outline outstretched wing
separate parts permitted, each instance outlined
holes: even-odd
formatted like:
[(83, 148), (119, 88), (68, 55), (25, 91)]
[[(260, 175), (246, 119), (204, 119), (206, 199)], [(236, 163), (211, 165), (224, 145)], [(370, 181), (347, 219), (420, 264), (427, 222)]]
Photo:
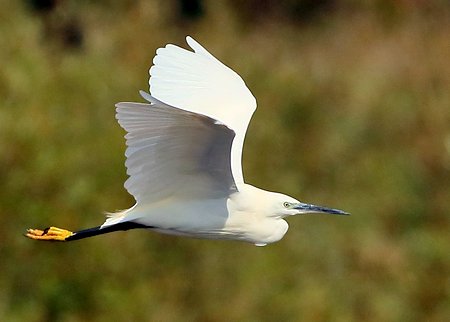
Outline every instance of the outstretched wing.
[(232, 143), (235, 135), (234, 131), (212, 119), (208, 117), (179, 109), (163, 103), (148, 95), (151, 104), (131, 103), (117, 103), (116, 108), (116, 117), (120, 125), (128, 132), (125, 137), (127, 146), (126, 153), (126, 165), (129, 178), (125, 183), (125, 187), (134, 197), (138, 203), (148, 203), (172, 197), (183, 198), (216, 198), (225, 197), (236, 190), (231, 170), (230, 157)]
[(153, 61), (154, 65), (150, 69), (150, 92), (152, 96), (165, 103), (187, 111), (204, 115), (221, 122), (233, 130), (236, 134), (233, 144), (231, 156), (231, 165), (235, 183), (244, 183), (241, 166), (242, 150), (245, 134), (251, 117), (256, 108), (256, 101), (240, 76), (218, 60), (197, 42), (189, 36), (186, 39), (193, 52), (171, 44), (157, 50)]

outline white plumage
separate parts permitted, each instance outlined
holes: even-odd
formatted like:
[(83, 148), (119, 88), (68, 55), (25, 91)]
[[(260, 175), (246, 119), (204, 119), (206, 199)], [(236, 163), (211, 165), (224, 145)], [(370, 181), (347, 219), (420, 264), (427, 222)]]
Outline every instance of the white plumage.
[(244, 138), (251, 117), (256, 108), (256, 100), (239, 75), (218, 60), (192, 38), (188, 36), (186, 40), (194, 52), (186, 50), (174, 45), (169, 44), (157, 50), (157, 54), (153, 60), (154, 65), (150, 69), (150, 92), (152, 96), (169, 105), (192, 112), (208, 116), (225, 124), (237, 133), (234, 141), (231, 161), (233, 174), (236, 182), (243, 182), (241, 163), (241, 157)]
[(250, 119), (256, 108), (256, 101), (240, 76), (213, 56), (190, 36), (187, 41), (193, 52), (170, 44), (157, 50), (150, 72), (150, 95), (141, 91), (141, 95), (150, 103), (118, 103), (116, 107), (118, 123), (126, 130), (126, 166), (129, 177), (124, 186), (135, 198), (136, 204), (130, 209), (111, 215), (102, 226), (73, 233), (69, 231), (52, 227), (46, 230), (28, 230), (27, 237), (40, 240), (73, 240), (113, 231), (145, 227), (158, 232), (196, 237), (241, 240), (260, 246), (280, 240), (289, 228), (284, 218), (291, 215), (310, 213), (348, 214), (343, 211), (302, 203), (289, 196), (259, 189), (244, 182), (241, 164), (243, 142)]

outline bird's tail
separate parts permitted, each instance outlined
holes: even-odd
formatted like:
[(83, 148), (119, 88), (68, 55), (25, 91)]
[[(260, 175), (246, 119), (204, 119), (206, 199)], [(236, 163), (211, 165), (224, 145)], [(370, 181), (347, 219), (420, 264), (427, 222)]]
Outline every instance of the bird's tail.
[(127, 220), (129, 219), (125, 217), (130, 209), (125, 209), (127, 210), (119, 210), (115, 212), (105, 212), (106, 218), (105, 222), (101, 225), (101, 227), (105, 227), (118, 224)]

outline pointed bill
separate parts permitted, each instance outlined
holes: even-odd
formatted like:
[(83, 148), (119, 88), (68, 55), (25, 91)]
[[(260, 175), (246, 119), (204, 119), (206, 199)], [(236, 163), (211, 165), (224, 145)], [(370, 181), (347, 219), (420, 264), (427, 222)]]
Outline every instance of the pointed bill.
[(350, 214), (342, 210), (336, 209), (320, 206), (309, 204), (301, 203), (299, 203), (292, 208), (299, 210), (300, 213), (305, 213), (303, 214), (310, 213), (326, 214), (341, 215), (350, 215)]

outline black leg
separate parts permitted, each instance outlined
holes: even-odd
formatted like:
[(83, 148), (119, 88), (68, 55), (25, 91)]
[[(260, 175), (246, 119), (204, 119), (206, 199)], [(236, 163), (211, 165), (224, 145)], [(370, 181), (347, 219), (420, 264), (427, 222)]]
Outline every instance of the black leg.
[(75, 232), (70, 236), (65, 239), (65, 241), (72, 241), (95, 236), (99, 235), (113, 232), (118, 231), (124, 231), (132, 229), (143, 228), (153, 228), (148, 226), (132, 222), (123, 222), (113, 225), (102, 228), (99, 226), (78, 231)]

